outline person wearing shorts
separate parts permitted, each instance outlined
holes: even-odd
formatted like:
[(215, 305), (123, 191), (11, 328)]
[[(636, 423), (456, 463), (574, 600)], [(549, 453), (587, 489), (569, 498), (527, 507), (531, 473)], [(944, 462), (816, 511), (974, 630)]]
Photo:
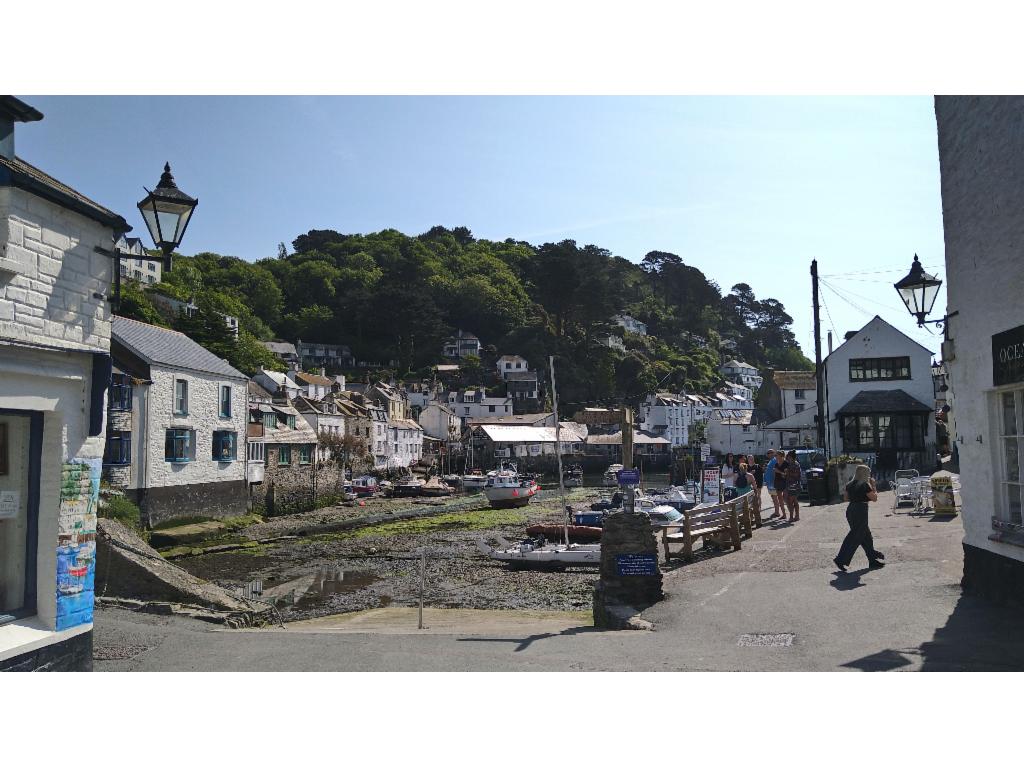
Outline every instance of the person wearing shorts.
[(769, 449), (766, 454), (767, 461), (764, 470), (764, 484), (767, 488), (774, 507), (774, 510), (769, 519), (783, 516), (781, 501), (779, 497), (779, 493), (774, 483), (774, 476), (776, 472), (778, 464), (774, 449)]

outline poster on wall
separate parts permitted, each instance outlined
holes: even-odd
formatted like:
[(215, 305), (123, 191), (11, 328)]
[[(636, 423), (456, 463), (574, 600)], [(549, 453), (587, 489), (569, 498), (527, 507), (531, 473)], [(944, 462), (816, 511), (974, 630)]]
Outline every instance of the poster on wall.
[(75, 459), (62, 465), (62, 472), (58, 518), (57, 573), (56, 599), (57, 603), (57, 630), (63, 630), (93, 621), (96, 527), (102, 458), (92, 459)]
[(702, 503), (711, 504), (716, 504), (720, 502), (720, 467), (716, 466), (703, 467), (702, 474)]

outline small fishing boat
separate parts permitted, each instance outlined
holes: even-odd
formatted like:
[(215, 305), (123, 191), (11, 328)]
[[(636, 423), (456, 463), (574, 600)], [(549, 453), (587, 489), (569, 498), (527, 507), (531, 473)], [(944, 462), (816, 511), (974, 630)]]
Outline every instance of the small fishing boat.
[(563, 486), (567, 488), (572, 487), (581, 487), (583, 484), (583, 471), (581, 467), (575, 466), (566, 469), (562, 475)]
[(690, 494), (681, 486), (674, 486), (667, 489), (659, 490), (651, 490), (648, 497), (659, 504), (670, 505), (681, 511), (693, 508), (696, 503), (694, 496)]
[(472, 472), (461, 476), (461, 484), (464, 491), (469, 492), (483, 490), (487, 484), (488, 476), (478, 469)]
[(623, 469), (623, 464), (611, 464), (604, 473), (603, 478), (603, 485), (606, 487), (618, 487), (619, 483), (618, 478), (618, 472)]
[(573, 521), (577, 526), (602, 527), (605, 515), (605, 511), (584, 510), (582, 511), (577, 511), (573, 513)]
[(492, 508), (505, 508), (526, 506), (534, 495), (540, 490), (535, 480), (520, 476), (514, 463), (509, 462), (503, 464), (500, 469), (488, 473), (487, 480), (484, 492)]
[(454, 493), (454, 489), (439, 478), (435, 477), (428, 480), (422, 485), (420, 495), (431, 497), (447, 496)]
[(528, 537), (543, 536), (547, 539), (562, 539), (567, 532), (570, 542), (589, 542), (600, 541), (602, 533), (602, 528), (598, 526), (584, 525), (571, 525), (567, 526), (554, 524), (537, 524), (526, 527), (526, 533)]
[(484, 540), (478, 541), (478, 546), (483, 554), (500, 561), (507, 562), (514, 567), (546, 567), (587, 566), (600, 567), (601, 557), (601, 544), (549, 544), (543, 536), (526, 539), (516, 545), (500, 538), (500, 546), (496, 548), (491, 546)]
[(357, 496), (365, 497), (377, 493), (380, 489), (377, 478), (369, 475), (363, 475), (354, 479), (352, 482), (353, 489)]
[(424, 480), (410, 476), (394, 482), (388, 494), (393, 497), (409, 497), (422, 495), (423, 488), (425, 484)]

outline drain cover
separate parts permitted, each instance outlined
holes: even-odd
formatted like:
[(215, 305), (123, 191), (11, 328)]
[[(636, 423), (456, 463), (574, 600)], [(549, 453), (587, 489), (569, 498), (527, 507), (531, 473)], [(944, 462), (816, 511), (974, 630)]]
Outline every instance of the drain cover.
[(741, 646), (756, 647), (787, 647), (791, 646), (795, 637), (795, 633), (752, 633), (739, 635), (737, 645)]
[(116, 646), (98, 646), (94, 648), (93, 653), (94, 660), (103, 661), (124, 660), (128, 660), (132, 659), (151, 648), (151, 646), (133, 645), (120, 645)]

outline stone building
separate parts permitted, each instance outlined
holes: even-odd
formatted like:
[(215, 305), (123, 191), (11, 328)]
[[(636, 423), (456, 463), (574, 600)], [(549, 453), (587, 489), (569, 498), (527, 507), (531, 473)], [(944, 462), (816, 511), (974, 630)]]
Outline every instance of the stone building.
[(112, 323), (112, 357), (119, 373), (110, 392), (110, 411), (104, 465), (108, 480), (121, 486), (141, 507), (144, 522), (151, 526), (170, 519), (190, 516), (229, 517), (243, 515), (247, 510), (246, 471), (247, 377), (182, 333), (117, 316)]
[(16, 98), (0, 95), (0, 669), (91, 669), (97, 505), (104, 444), (106, 390), (110, 377), (110, 308), (107, 299), (116, 266), (112, 246), (130, 228), (123, 218), (15, 155), (15, 126), (42, 119), (42, 114)]
[[(935, 97), (944, 232), (948, 321), (941, 352), (952, 399), (949, 417), (956, 417), (953, 448), (959, 456), (964, 534), (964, 589), (1019, 607), (1024, 603), (1024, 466), (1024, 308), (1020, 300), (1024, 269), (1020, 247), (1024, 234), (1024, 137), (1022, 130), (1024, 97), (942, 97)], [(930, 319), (942, 318), (938, 311)]]
[(272, 515), (312, 508), (317, 485), (316, 458), (317, 434), (287, 399), (276, 398), (271, 404), (250, 403), (249, 423), (261, 425), (259, 441), (263, 445), (264, 469), (262, 481), (249, 484), (249, 500), (253, 510)]

